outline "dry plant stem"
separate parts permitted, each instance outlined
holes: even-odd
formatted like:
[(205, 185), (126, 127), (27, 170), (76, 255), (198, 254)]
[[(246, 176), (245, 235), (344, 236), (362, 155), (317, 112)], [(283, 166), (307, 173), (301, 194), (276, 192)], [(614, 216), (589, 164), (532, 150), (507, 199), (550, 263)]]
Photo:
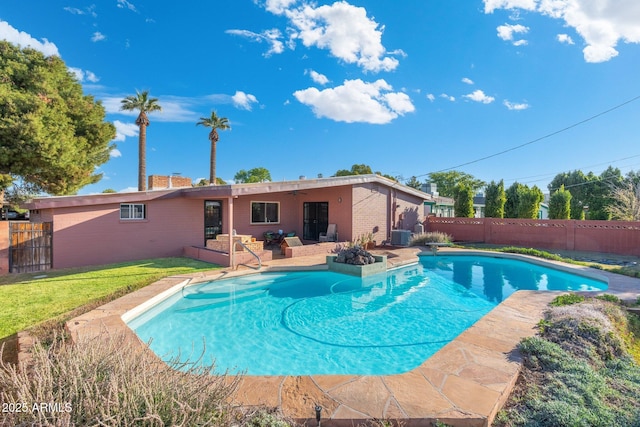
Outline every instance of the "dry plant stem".
[[(227, 425), (235, 410), (231, 403), (240, 381), (241, 377), (215, 374), (212, 366), (198, 366), (199, 361), (183, 362), (174, 359), (169, 364), (183, 370), (173, 369), (157, 359), (149, 350), (140, 351), (137, 346), (126, 345), (125, 337), (104, 335), (94, 339), (78, 341), (75, 345), (70, 345), (63, 340), (57, 341), (47, 350), (37, 342), (33, 351), (33, 360), (29, 366), (0, 365), (0, 401), (3, 405), (25, 403), (27, 411), (21, 412), (14, 411), (3, 414), (3, 425), (41, 425), (45, 426), (108, 425), (128, 426), (133, 425), (158, 426)], [(53, 410), (33, 410), (33, 404), (56, 403)]]

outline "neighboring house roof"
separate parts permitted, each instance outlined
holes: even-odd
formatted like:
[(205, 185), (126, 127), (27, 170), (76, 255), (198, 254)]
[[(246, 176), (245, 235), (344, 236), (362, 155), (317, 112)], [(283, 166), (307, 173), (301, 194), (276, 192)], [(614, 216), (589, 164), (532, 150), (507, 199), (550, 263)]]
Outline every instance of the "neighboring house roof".
[(29, 209), (43, 209), (76, 206), (83, 206), (133, 202), (180, 197), (191, 198), (217, 198), (290, 191), (298, 191), (370, 183), (378, 184), (395, 189), (427, 201), (433, 200), (433, 196), (376, 174), (358, 175), (290, 181), (221, 185), (186, 188), (154, 190), (141, 192), (100, 194), (80, 196), (54, 196), (35, 199), (24, 206)]

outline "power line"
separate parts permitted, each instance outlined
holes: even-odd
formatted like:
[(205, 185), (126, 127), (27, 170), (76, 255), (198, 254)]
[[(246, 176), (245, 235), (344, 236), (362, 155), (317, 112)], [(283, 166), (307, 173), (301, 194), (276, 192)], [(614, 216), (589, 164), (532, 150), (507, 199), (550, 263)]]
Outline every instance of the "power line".
[[(620, 108), (640, 99), (640, 95), (635, 97), (599, 113), (561, 129), (550, 133), (530, 141), (508, 149), (474, 160), (448, 168), (437, 171), (436, 173), (448, 171), (472, 164), (498, 156), (535, 143), (559, 134), (586, 123)], [(430, 174), (428, 173), (418, 176), (425, 176)]]

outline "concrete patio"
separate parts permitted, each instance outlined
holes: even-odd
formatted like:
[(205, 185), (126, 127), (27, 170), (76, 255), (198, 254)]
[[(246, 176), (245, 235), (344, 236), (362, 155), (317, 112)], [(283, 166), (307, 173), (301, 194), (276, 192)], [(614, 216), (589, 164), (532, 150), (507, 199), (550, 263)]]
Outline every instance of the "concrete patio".
[[(322, 408), (322, 424), (328, 426), (352, 426), (369, 419), (399, 419), (407, 426), (424, 425), (436, 420), (456, 426), (488, 426), (509, 395), (517, 379), (521, 360), (516, 347), (521, 338), (536, 334), (536, 326), (548, 304), (558, 292), (520, 291), (515, 293), (417, 368), (399, 375), (375, 376), (330, 375), (310, 376), (244, 376), (236, 397), (237, 403), (250, 406), (261, 405), (280, 408), (284, 415), (309, 425), (316, 425), (314, 408), (318, 405)], [(126, 334), (134, 345), (144, 346), (126, 325), (121, 316), (157, 295), (189, 280), (201, 281), (247, 273), (254, 270), (245, 268), (238, 271), (220, 270), (205, 274), (201, 273), (167, 278), (69, 321), (67, 327), (75, 338), (96, 336), (105, 332)], [(605, 276), (609, 281), (607, 293), (616, 295), (623, 299), (635, 299), (640, 293), (640, 280), (588, 268), (551, 262), (563, 268), (586, 274)], [(325, 268), (325, 255), (272, 260), (263, 265), (263, 270)], [(418, 248), (405, 248), (394, 250), (375, 250), (376, 254), (387, 255), (389, 268), (417, 261)], [(441, 256), (457, 249), (447, 248), (440, 251)]]

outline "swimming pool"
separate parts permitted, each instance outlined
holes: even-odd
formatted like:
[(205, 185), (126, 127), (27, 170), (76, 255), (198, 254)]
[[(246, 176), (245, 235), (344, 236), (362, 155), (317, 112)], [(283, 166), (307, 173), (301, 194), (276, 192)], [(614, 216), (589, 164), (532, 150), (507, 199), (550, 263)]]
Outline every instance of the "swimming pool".
[(406, 372), (415, 368), (487, 313), (516, 290), (604, 290), (608, 286), (604, 282), (516, 260), (479, 256), (427, 256), (414, 264), (362, 279), (327, 271), (264, 273), (187, 286), (127, 323), (143, 341), (151, 341), (151, 349), (165, 360), (177, 356), (182, 360), (194, 360), (203, 355), (201, 363), (210, 364), (215, 359), (216, 371), (243, 372), (252, 375), (312, 375), (323, 374), (388, 375)]

